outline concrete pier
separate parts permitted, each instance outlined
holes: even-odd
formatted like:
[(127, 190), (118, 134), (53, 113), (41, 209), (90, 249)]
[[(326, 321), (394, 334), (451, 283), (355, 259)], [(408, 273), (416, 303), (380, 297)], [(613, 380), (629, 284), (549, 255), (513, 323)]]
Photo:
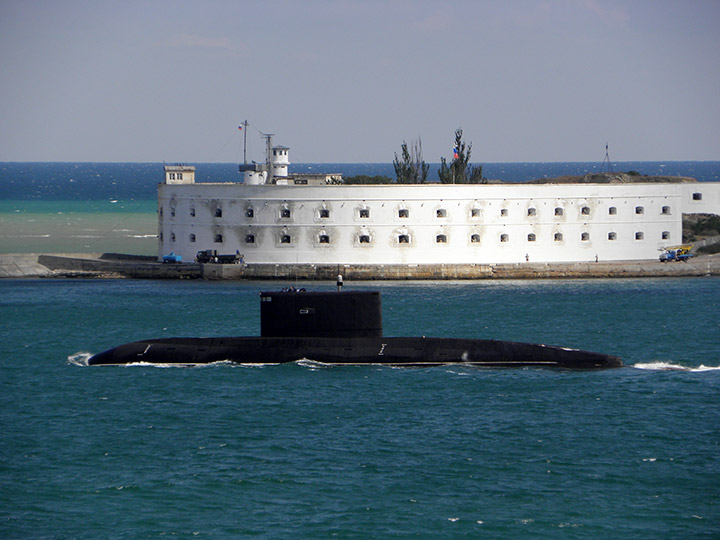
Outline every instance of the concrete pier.
[(202, 277), (200, 264), (159, 264), (155, 257), (118, 254), (7, 254), (0, 256), (0, 278), (31, 278), (35, 277), (52, 278), (124, 278), (147, 279), (198, 279)]
[(143, 279), (266, 280), (335, 280), (338, 274), (342, 274), (345, 280), (439, 280), (589, 278), (669, 277), (720, 276), (720, 254), (695, 257), (688, 262), (630, 261), (571, 263), (534, 263), (479, 265), (356, 265), (238, 264), (199, 264), (195, 263), (167, 264), (158, 263), (155, 257), (114, 254), (0, 254), (0, 278), (120, 278)]

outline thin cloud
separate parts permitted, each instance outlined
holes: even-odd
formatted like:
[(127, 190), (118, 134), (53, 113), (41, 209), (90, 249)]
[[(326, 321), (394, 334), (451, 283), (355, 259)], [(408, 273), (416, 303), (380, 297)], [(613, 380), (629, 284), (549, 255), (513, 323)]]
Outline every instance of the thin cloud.
[(629, 19), (629, 15), (624, 5), (610, 5), (605, 2), (599, 2), (596, 0), (572, 0), (572, 2), (580, 8), (585, 10), (591, 14), (598, 17), (605, 22), (620, 27), (626, 27)]
[(179, 34), (169, 38), (164, 41), (164, 46), (172, 48), (187, 48), (225, 50), (234, 52), (238, 51), (238, 47), (232, 43), (228, 38), (213, 38), (189, 34)]
[(421, 19), (414, 21), (411, 25), (413, 29), (423, 32), (435, 32), (452, 27), (454, 20), (454, 16), (450, 6), (446, 6), (428, 15)]
[(555, 24), (562, 18), (568, 18), (573, 21), (580, 17), (595, 19), (611, 26), (622, 28), (626, 27), (630, 17), (625, 6), (616, 4), (612, 5), (596, 0), (548, 0), (542, 1), (512, 5), (500, 14), (499, 20), (501, 24), (509, 23), (521, 28), (528, 29)]

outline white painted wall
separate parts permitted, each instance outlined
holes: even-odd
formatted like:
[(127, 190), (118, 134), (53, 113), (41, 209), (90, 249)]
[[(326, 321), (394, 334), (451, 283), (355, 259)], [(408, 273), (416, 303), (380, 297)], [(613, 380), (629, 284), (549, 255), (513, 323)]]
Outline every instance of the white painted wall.
[[(299, 186), (226, 184), (159, 185), (159, 257), (173, 251), (189, 262), (200, 249), (215, 249), (222, 253), (243, 253), (247, 263), (373, 264), (478, 264), (526, 262), (558, 262), (606, 260), (656, 259), (660, 248), (680, 243), (682, 212), (720, 212), (720, 183), (670, 184), (606, 184), (398, 185)], [(400, 234), (409, 236), (409, 244), (399, 243)], [(371, 243), (360, 243), (360, 235), (370, 236)], [(408, 211), (408, 218), (399, 217), (400, 208)], [(435, 239), (442, 234), (448, 241), (439, 244)], [(702, 192), (702, 199), (694, 200), (691, 194)], [(280, 242), (283, 235), (290, 236), (291, 243)], [(361, 210), (369, 210), (369, 218), (361, 217)], [(479, 235), (480, 242), (471, 242), (472, 235)], [(562, 240), (556, 242), (554, 234), (562, 234)], [(562, 215), (555, 215), (555, 208), (562, 208)], [(252, 234), (256, 242), (245, 241)], [(615, 232), (615, 241), (607, 237)]]

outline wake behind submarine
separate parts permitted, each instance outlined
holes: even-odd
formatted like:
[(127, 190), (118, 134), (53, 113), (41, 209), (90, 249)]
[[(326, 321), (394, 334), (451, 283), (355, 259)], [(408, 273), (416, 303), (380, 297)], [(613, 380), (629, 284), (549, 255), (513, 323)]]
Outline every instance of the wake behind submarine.
[(88, 365), (119, 365), (143, 362), (157, 364), (194, 365), (225, 361), (241, 364), (281, 364), (306, 359), (330, 365), (379, 365), (417, 367), (457, 364), (495, 368), (518, 367), (547, 367), (584, 370), (622, 367), (620, 357), (574, 349), (516, 342), (474, 339), (423, 337), (383, 337), (380, 291), (343, 291), (338, 285), (338, 291), (308, 292), (293, 289), (277, 292), (261, 292), (261, 337), (168, 338), (139, 341), (118, 346), (91, 357)]

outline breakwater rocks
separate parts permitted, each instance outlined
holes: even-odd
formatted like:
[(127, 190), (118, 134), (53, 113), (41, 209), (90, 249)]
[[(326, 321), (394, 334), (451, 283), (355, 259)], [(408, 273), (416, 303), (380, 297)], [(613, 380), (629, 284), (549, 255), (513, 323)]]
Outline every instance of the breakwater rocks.
[(157, 262), (156, 257), (115, 254), (15, 254), (0, 256), (0, 278), (27, 278), (36, 277), (59, 278), (130, 278), (137, 279), (276, 280), (335, 280), (339, 273), (347, 280), (434, 280), (501, 279), (598, 278), (720, 276), (720, 255), (698, 256), (687, 262), (630, 261), (612, 262), (495, 264), (491, 265), (361, 265), (201, 264), (194, 263), (164, 264)]

